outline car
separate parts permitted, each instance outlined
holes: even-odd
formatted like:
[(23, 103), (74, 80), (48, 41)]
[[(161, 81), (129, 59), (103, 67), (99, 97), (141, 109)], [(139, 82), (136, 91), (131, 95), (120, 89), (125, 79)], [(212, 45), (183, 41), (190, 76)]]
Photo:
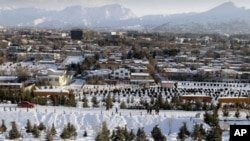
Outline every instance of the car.
[(17, 104), (18, 107), (22, 107), (33, 108), (35, 107), (35, 104), (33, 103), (31, 103), (27, 101), (23, 101)]

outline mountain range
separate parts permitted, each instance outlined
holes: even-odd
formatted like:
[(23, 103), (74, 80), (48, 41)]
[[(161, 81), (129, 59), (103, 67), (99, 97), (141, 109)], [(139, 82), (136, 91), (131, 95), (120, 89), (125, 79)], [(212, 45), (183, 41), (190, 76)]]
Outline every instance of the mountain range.
[(0, 10), (0, 25), (7, 26), (39, 27), (54, 28), (96, 28), (103, 29), (101, 28), (116, 29), (144, 29), (157, 31), (180, 32), (196, 32), (194, 33), (208, 32), (215, 33), (213, 32), (226, 33), (249, 33), (250, 29), (250, 10), (243, 8), (236, 7), (232, 2), (228, 2), (223, 4), (209, 10), (205, 12), (199, 13), (190, 13), (167, 15), (147, 15), (142, 17), (138, 17), (129, 9), (122, 6), (118, 4), (108, 5), (100, 7), (84, 8), (81, 6), (74, 6), (68, 7), (62, 10), (56, 11), (39, 9), (31, 7), (25, 8), (12, 9), (4, 10)]

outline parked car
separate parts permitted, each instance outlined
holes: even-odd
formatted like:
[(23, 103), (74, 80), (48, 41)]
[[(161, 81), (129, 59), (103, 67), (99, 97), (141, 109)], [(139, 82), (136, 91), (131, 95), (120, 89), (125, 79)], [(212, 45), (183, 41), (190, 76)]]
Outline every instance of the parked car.
[(23, 101), (17, 104), (18, 107), (22, 107), (33, 108), (35, 107), (35, 104), (33, 103), (31, 103), (27, 101)]

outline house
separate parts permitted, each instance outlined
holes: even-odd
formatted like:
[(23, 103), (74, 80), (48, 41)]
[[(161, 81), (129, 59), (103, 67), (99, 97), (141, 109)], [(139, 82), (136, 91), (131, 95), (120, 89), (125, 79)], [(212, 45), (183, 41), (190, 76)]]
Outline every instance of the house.
[(186, 101), (196, 101), (207, 102), (211, 102), (212, 98), (211, 96), (201, 95), (182, 95), (181, 98), (182, 99)]
[(110, 74), (112, 75), (110, 75), (112, 79), (130, 79), (130, 71), (128, 69), (124, 68), (120, 68), (115, 70)]
[(153, 78), (151, 77), (149, 73), (131, 73), (130, 82), (132, 84), (137, 84), (141, 85), (139, 84), (146, 85), (151, 85), (155, 84), (155, 82)]
[(218, 102), (221, 104), (222, 103), (245, 103), (250, 104), (250, 98), (248, 97), (220, 97), (222, 98), (218, 98)]
[(176, 88), (177, 86), (176, 87), (177, 83), (173, 81), (161, 81), (161, 87), (166, 88)]
[(47, 85), (62, 86), (69, 84), (71, 81), (72, 83), (73, 75), (68, 73), (67, 71), (56, 70), (50, 69), (46, 69), (48, 70), (43, 70), (39, 71), (36, 77), (38, 83), (47, 84)]

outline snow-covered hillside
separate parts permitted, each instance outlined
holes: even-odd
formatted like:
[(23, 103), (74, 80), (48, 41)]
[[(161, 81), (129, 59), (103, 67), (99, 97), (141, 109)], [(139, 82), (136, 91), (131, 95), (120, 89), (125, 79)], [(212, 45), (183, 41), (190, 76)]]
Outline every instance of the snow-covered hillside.
[[(0, 104), (0, 115), (1, 119), (5, 120), (6, 125), (9, 131), (11, 127), (11, 121), (16, 121), (17, 124), (22, 133), (24, 138), (23, 140), (34, 140), (33, 137), (25, 132), (25, 128), (28, 118), (32, 124), (38, 124), (42, 121), (47, 127), (51, 127), (52, 123), (54, 123), (57, 130), (57, 134), (55, 138), (59, 138), (59, 136), (64, 126), (69, 122), (73, 124), (76, 128), (78, 133), (77, 140), (93, 140), (95, 137), (98, 130), (103, 122), (106, 121), (110, 129), (113, 129), (118, 126), (123, 127), (127, 126), (129, 130), (133, 128), (135, 133), (139, 127), (144, 127), (146, 133), (148, 137), (151, 137), (150, 133), (155, 125), (159, 125), (162, 131), (167, 137), (168, 141), (172, 141), (176, 140), (176, 137), (180, 127), (182, 126), (183, 122), (186, 122), (189, 130), (191, 131), (193, 127), (194, 123), (201, 123), (203, 119), (199, 118), (195, 118), (195, 115), (200, 112), (173, 111), (160, 111), (159, 115), (152, 114), (152, 115), (147, 114), (145, 110), (118, 110), (118, 113), (115, 113), (115, 109), (107, 111), (103, 108), (84, 108), (80, 107), (76, 108), (62, 107), (40, 106), (39, 105), (35, 108), (31, 109), (21, 108), (17, 108), (16, 105), (10, 104)], [(6, 134), (0, 134), (0, 140), (4, 140)], [(87, 138), (83, 136), (84, 131), (87, 131), (89, 136)], [(41, 136), (39, 140), (45, 136)]]

